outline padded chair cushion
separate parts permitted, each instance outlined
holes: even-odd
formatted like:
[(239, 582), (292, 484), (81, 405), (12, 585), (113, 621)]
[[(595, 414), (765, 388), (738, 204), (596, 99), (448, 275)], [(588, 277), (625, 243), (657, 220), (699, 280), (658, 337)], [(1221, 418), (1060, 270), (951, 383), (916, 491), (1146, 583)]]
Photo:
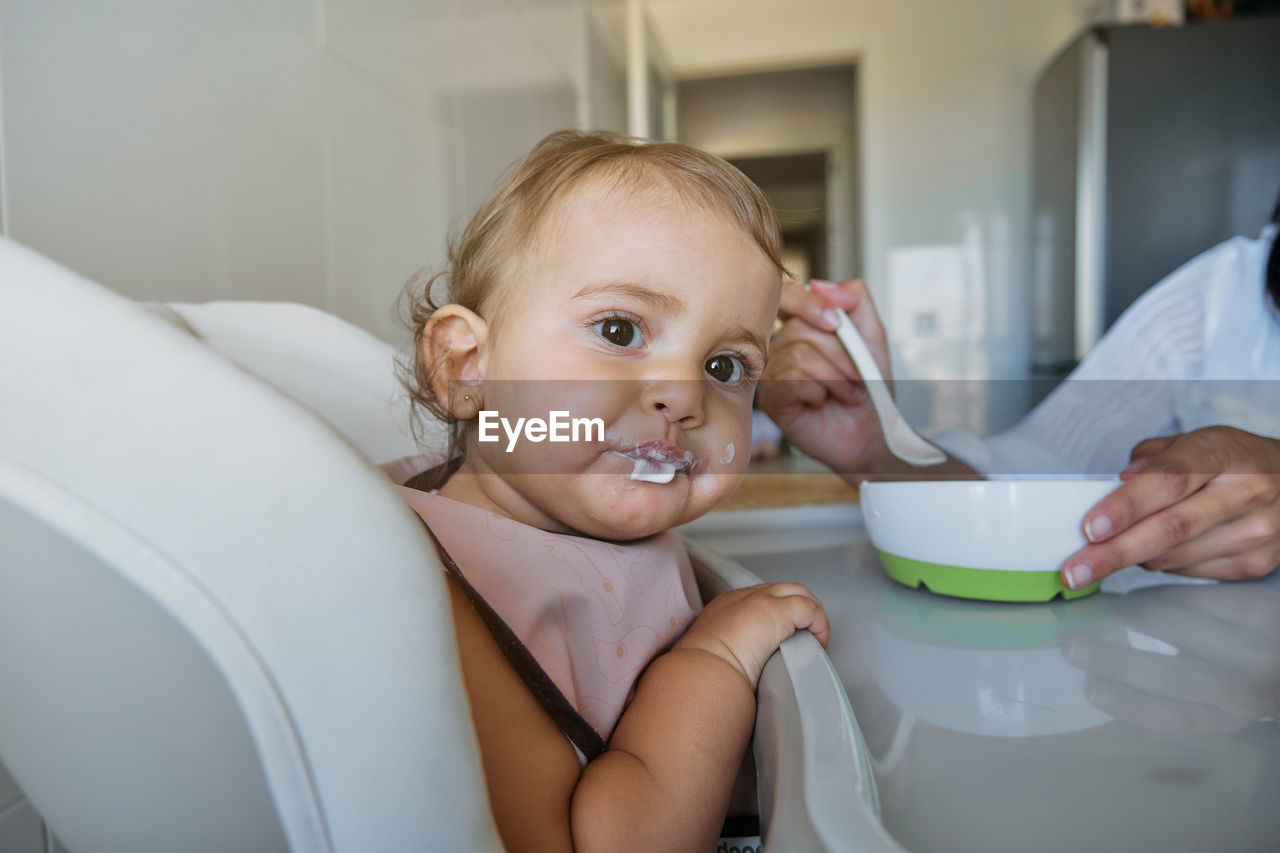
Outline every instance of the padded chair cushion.
[[(363, 330), (317, 308), (294, 303), (229, 301), (198, 304), (176, 303), (148, 306), (176, 326), (185, 329), (218, 352), (314, 411), (362, 450), (373, 461), (382, 462), (418, 452), (410, 428), (410, 410), (407, 394), (396, 376), (396, 348)], [(444, 437), (443, 426), (423, 438), (428, 445)]]
[[(437, 559), (413, 515), (384, 477), (323, 422), (186, 334), (130, 302), (6, 240), (0, 242), (0, 455), (6, 499), (136, 585), (178, 628), (200, 641), (243, 715), (286, 838), (295, 850), (500, 849), (491, 820), (453, 642), (448, 601)], [(25, 700), (0, 682), (0, 757), (56, 831), (70, 839), (79, 828), (78, 803), (112, 800), (112, 789), (66, 772), (56, 785), (36, 792), (27, 783), (39, 778), (16, 745), (27, 735), (6, 709)], [(26, 670), (56, 664), (62, 652), (58, 635), (5, 637), (23, 649), (16, 658)], [(192, 767), (167, 767), (164, 756), (140, 750), (129, 774), (180, 786)], [(82, 693), (42, 698), (72, 710), (45, 727), (43, 737), (59, 738), (57, 725), (75, 726), (74, 703), (94, 701), (88, 687)], [(148, 820), (121, 797), (117, 826)], [(91, 507), (96, 523), (75, 526), (76, 507)], [(207, 760), (217, 761), (219, 744), (202, 744)], [(37, 491), (48, 497), (37, 511), (28, 506)], [(119, 748), (99, 737), (101, 749)]]

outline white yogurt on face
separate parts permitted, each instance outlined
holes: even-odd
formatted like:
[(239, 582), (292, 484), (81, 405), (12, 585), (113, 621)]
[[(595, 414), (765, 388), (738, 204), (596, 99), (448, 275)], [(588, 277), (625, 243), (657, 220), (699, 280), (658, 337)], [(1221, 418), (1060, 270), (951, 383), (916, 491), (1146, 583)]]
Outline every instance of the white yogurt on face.
[(676, 466), (670, 463), (661, 461), (654, 461), (636, 457), (633, 461), (633, 469), (630, 475), (631, 480), (660, 484), (670, 483), (674, 478), (676, 473)]
[(731, 442), (726, 446), (725, 454), (722, 458), (722, 463), (727, 465), (731, 463), (735, 457), (735, 445)]

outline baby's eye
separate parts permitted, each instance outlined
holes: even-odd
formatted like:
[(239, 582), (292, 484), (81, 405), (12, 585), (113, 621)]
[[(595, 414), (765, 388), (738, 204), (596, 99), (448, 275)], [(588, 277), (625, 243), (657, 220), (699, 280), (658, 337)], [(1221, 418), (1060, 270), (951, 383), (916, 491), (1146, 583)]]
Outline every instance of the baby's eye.
[(625, 348), (636, 348), (643, 344), (643, 338), (635, 323), (625, 317), (607, 317), (593, 324), (598, 334), (614, 345)]
[(743, 382), (746, 377), (747, 372), (741, 360), (736, 357), (725, 355), (717, 355), (708, 360), (705, 365), (706, 373), (717, 381), (729, 385), (737, 385)]

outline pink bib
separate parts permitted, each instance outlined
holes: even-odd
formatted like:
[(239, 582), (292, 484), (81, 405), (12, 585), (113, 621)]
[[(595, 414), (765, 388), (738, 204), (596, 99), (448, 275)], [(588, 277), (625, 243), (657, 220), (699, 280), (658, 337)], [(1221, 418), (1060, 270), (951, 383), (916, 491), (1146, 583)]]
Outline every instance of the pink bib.
[(419, 490), (399, 487), (403, 499), (424, 519), (469, 582), (517, 636), (580, 715), (607, 741), (629, 698), (636, 677), (649, 661), (684, 633), (701, 605), (687, 553), (675, 532), (667, 531), (636, 542), (621, 544), (544, 531), (466, 504)]

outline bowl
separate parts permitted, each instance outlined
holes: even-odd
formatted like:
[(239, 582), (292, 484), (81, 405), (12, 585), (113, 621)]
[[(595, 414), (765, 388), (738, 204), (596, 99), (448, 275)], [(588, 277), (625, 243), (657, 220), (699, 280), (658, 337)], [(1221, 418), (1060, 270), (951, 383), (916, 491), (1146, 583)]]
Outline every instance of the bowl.
[(1076, 591), (1066, 588), (1058, 574), (1066, 558), (1087, 543), (1082, 531), (1083, 515), (1121, 482), (1115, 478), (1103, 480), (1004, 480), (868, 482), (861, 485), (861, 505), (868, 533), (890, 577), (909, 587), (924, 587), (942, 595), (997, 601), (1047, 601), (1057, 596), (1071, 600), (1097, 591), (1097, 583)]

